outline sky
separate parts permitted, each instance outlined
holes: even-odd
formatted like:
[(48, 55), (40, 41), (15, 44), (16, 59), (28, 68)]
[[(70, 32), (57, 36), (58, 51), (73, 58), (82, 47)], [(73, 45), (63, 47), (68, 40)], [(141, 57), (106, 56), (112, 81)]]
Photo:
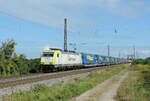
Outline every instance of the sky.
[[(137, 58), (145, 58), (150, 56), (150, 39), (149, 41), (150, 35), (150, 0), (0, 0), (0, 42), (5, 41), (9, 39), (13, 39), (17, 42), (16, 49), (17, 54), (24, 54), (28, 58), (38, 58), (45, 47), (54, 47), (63, 48), (64, 18), (67, 18), (68, 41), (68, 49), (71, 50), (75, 47), (77, 48), (77, 52), (93, 53), (94, 54), (107, 55), (107, 49), (108, 43), (110, 46), (110, 55), (117, 57), (120, 53), (122, 58), (128, 55), (133, 54), (133, 45), (136, 48)], [(69, 45), (71, 43), (76, 44), (75, 46)]]

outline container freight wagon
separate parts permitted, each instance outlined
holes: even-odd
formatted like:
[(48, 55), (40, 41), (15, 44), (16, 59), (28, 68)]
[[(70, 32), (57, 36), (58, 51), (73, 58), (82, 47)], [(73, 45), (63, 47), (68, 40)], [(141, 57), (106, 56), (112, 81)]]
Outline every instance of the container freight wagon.
[(112, 64), (113, 60), (112, 61), (112, 57), (109, 57), (109, 63)]
[(110, 64), (110, 57), (106, 56), (105, 57), (105, 62), (106, 64)]
[(97, 66), (100, 66), (105, 64), (105, 56), (97, 55), (95, 55), (96, 58), (94, 59), (97, 59), (97, 63), (96, 61)]
[(111, 57), (111, 61), (110, 59), (111, 64), (115, 64), (115, 57)]
[(118, 64), (118, 58), (114, 58), (114, 64)]
[(94, 66), (98, 65), (98, 56), (97, 55), (89, 54), (82, 53), (81, 55), (82, 57), (82, 64), (85, 66)]
[(120, 64), (121, 60), (120, 62), (120, 58), (117, 58), (117, 64)]
[(83, 53), (81, 54), (82, 56), (82, 63), (85, 67), (88, 66), (95, 66), (106, 65), (111, 62), (110, 61), (109, 57), (97, 55), (91, 54), (87, 54)]
[(103, 65), (104, 61), (104, 56), (99, 56), (98, 54), (98, 63), (99, 65)]
[(115, 64), (115, 57), (112, 57), (112, 63)]
[(107, 61), (106, 56), (100, 56), (99, 55), (100, 65), (105, 65)]

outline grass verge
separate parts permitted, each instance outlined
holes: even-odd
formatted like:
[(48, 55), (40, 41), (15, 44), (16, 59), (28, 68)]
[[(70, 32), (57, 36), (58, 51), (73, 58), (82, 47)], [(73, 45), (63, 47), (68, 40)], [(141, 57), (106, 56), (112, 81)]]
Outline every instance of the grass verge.
[(117, 96), (115, 97), (117, 101), (150, 101), (150, 66), (146, 65), (135, 65), (131, 67), (130, 70), (129, 76), (123, 81), (119, 89), (118, 88)]
[(68, 83), (60, 83), (49, 87), (44, 85), (38, 85), (33, 88), (29, 91), (22, 91), (15, 93), (8, 97), (3, 99), (3, 101), (36, 101), (66, 101), (72, 98), (73, 97), (77, 96), (86, 91), (94, 87), (98, 84), (109, 78), (114, 75), (117, 74), (122, 71), (122, 70), (126, 68), (123, 66), (118, 66), (120, 67), (113, 68), (109, 68), (107, 69), (103, 72), (98, 72), (91, 74), (85, 78), (83, 79), (76, 79), (76, 82)]

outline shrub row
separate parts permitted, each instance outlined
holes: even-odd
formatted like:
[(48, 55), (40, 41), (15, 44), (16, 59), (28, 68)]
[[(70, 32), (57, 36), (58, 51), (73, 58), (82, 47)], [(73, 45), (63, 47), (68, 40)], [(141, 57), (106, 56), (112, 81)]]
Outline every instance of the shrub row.
[(132, 62), (133, 66), (135, 64), (145, 64), (143, 65), (147, 64), (150, 65), (150, 58), (146, 58), (148, 59), (137, 59)]
[(15, 46), (16, 44), (14, 40), (7, 40), (6, 42), (2, 42), (1, 46), (0, 47), (0, 77), (2, 77), (14, 75), (19, 75), (38, 72), (40, 71), (40, 61), (39, 57), (38, 59), (28, 59), (25, 57), (26, 56), (22, 54), (18, 55), (17, 54), (15, 51)]

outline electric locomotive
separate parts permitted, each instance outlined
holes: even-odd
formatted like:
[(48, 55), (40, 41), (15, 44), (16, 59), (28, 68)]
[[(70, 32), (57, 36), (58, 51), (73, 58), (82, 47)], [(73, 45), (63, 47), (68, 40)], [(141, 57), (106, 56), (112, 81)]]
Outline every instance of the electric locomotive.
[(58, 70), (76, 68), (80, 68), (82, 65), (82, 61), (81, 54), (73, 52), (65, 52), (60, 49), (55, 48), (51, 48), (48, 50), (43, 51), (41, 58), (41, 66), (42, 70), (46, 71), (49, 70)]

